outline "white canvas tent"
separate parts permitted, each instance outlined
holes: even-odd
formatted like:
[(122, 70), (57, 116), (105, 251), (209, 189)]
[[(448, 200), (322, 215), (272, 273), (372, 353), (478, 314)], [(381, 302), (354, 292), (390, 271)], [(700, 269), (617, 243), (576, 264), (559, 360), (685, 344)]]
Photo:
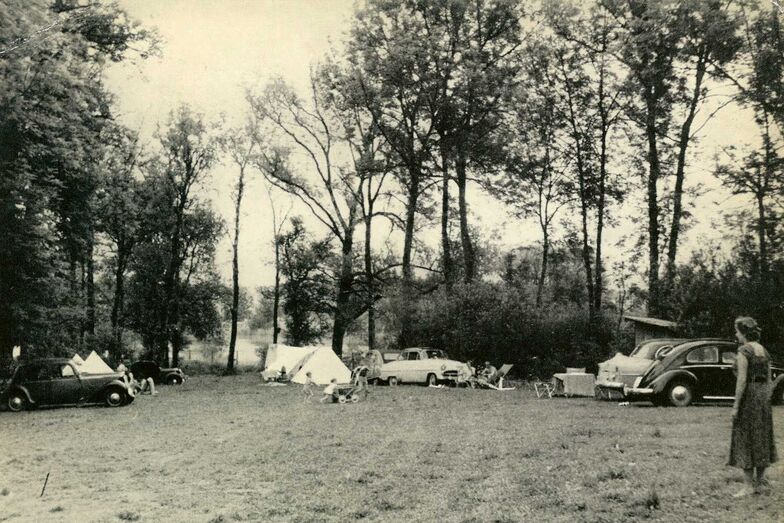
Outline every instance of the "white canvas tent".
[(288, 375), (299, 366), (303, 359), (312, 353), (315, 347), (293, 347), (280, 344), (273, 344), (269, 346), (266, 356), (264, 373), (277, 374), (280, 370), (284, 366)]
[[(70, 361), (75, 367), (81, 371), (83, 367), (84, 361), (77, 353), (72, 357)], [(70, 366), (63, 369), (63, 376), (69, 376), (74, 374)]]
[(262, 373), (263, 377), (272, 378), (276, 377), (281, 368), (285, 367), (287, 373), (295, 383), (305, 383), (305, 372), (311, 372), (314, 383), (327, 385), (333, 377), (340, 383), (346, 383), (350, 381), (350, 372), (337, 355), (328, 347), (322, 346), (294, 347), (278, 344), (273, 344), (268, 348), (265, 364), (265, 369)]
[(291, 380), (296, 383), (304, 383), (306, 380), (306, 373), (311, 371), (311, 377), (316, 384), (325, 385), (329, 383), (331, 379), (335, 378), (338, 383), (348, 383), (352, 374), (346, 366), (330, 347), (321, 346), (316, 348), (303, 360), (299, 369)]
[(101, 358), (95, 351), (92, 351), (88, 357), (84, 361), (79, 368), (80, 371), (85, 374), (109, 374), (114, 372)]

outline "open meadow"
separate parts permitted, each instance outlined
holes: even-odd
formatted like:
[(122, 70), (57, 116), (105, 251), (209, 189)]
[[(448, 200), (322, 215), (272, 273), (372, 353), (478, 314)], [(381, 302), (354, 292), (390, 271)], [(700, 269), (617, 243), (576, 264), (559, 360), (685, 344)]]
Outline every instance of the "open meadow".
[[(580, 399), (539, 399), (528, 389), (506, 392), (406, 386), (372, 388), (369, 400), (354, 404), (304, 404), (299, 386), (264, 386), (253, 373), (231, 377), (199, 376), (178, 387), (161, 387), (159, 396), (141, 396), (130, 406), (114, 409), (98, 407), (43, 410), (14, 414), (0, 411), (0, 521), (177, 521), (210, 522), (255, 521), (613, 521), (782, 521), (784, 517), (784, 467), (778, 463), (769, 474), (775, 485), (770, 494), (733, 501), (731, 497), (740, 487), (741, 472), (724, 466), (730, 434), (730, 408), (724, 407), (657, 408)], [(784, 409), (773, 410), (780, 449), (784, 446)], [(41, 492), (47, 473), (49, 477), (43, 497)]]

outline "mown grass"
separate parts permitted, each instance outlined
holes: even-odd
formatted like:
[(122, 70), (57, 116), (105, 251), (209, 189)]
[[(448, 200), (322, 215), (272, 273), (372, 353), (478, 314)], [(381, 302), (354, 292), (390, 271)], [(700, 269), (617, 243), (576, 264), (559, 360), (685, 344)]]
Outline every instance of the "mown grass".
[[(730, 431), (730, 409), (710, 406), (670, 409), (578, 399), (538, 400), (528, 389), (511, 392), (441, 389), (410, 386), (374, 388), (368, 401), (344, 405), (303, 403), (298, 386), (264, 387), (254, 374), (225, 377), (199, 375), (180, 387), (162, 387), (157, 397), (143, 396), (128, 407), (43, 410), (18, 414), (0, 413), (0, 521), (302, 521), (443, 521), (466, 522), (505, 521), (781, 521), (784, 516), (784, 468), (777, 464), (770, 476), (777, 484), (771, 494), (736, 501), (730, 496), (740, 488), (740, 472), (724, 466)], [(777, 434), (784, 434), (783, 408), (775, 408)], [(50, 476), (44, 496), (39, 496), (47, 472)]]

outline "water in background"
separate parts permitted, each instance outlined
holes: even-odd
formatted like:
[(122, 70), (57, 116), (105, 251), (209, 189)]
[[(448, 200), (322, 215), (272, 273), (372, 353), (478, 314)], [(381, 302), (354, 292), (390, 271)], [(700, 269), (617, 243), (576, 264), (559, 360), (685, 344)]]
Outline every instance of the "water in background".
[[(241, 329), (238, 333), (235, 349), (237, 366), (260, 366), (261, 362), (257, 351), (258, 347), (266, 348), (272, 341), (271, 329), (263, 330), (253, 330)], [(181, 352), (181, 361), (198, 361), (210, 363), (226, 364), (228, 356), (228, 334), (225, 341), (207, 341), (191, 340), (187, 348)]]

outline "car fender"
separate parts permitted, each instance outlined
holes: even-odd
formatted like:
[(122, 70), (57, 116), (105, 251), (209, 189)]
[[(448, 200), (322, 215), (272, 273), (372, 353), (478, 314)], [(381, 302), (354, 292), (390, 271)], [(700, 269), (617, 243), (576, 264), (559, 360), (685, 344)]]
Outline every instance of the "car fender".
[(649, 387), (657, 394), (663, 392), (668, 385), (675, 379), (680, 379), (685, 380), (695, 385), (698, 381), (695, 375), (689, 371), (681, 369), (675, 369), (664, 373), (652, 382)]
[(16, 391), (20, 391), (25, 397), (28, 404), (32, 405), (36, 405), (36, 401), (35, 403), (30, 395), (28, 390), (24, 387), (20, 385), (13, 385), (7, 389), (7, 392), (3, 394), (3, 401), (6, 401), (11, 393)]
[(103, 397), (107, 390), (114, 388), (119, 388), (123, 390), (128, 396), (132, 396), (132, 395), (127, 385), (124, 381), (120, 380), (112, 380), (99, 388), (92, 396), (91, 401), (100, 401)]

